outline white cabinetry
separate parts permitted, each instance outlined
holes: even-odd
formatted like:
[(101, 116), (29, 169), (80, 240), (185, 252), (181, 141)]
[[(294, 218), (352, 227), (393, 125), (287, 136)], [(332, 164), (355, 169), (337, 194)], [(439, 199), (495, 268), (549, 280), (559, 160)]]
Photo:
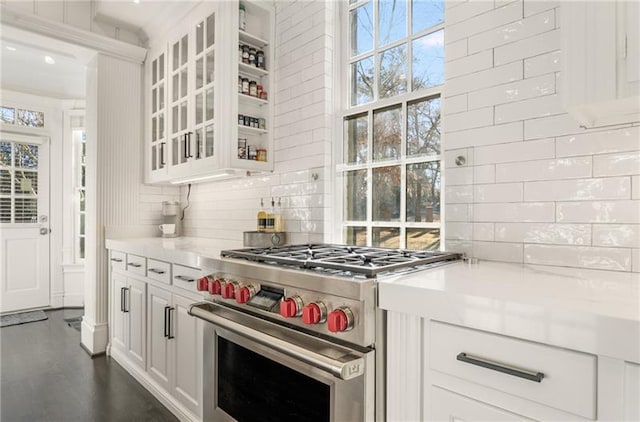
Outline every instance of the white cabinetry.
[(477, 422), (488, 421), (496, 422), (501, 421), (509, 422), (514, 421), (530, 421), (532, 420), (504, 410), (435, 386), (431, 386), (430, 393), (431, 410), (427, 419), (433, 421)]
[(562, 93), (567, 110), (582, 125), (587, 128), (640, 121), (640, 35), (638, 27), (640, 20), (640, 7), (637, 1), (616, 1), (574, 1), (562, 2), (560, 10), (563, 62), (563, 78)]
[(145, 335), (146, 307), (146, 283), (127, 276), (118, 272), (112, 272), (112, 302), (113, 306), (112, 319), (112, 346), (120, 349), (132, 363), (144, 369), (146, 361), (146, 339)]

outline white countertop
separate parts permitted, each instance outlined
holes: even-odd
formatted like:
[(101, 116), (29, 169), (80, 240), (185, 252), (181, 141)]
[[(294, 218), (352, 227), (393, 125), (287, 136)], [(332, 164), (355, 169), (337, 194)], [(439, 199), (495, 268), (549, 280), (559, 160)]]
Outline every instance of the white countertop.
[(640, 362), (640, 274), (491, 262), (482, 261), (474, 266), (460, 262), (405, 276), (379, 279), (379, 302), (383, 309), (424, 317), (587, 352), (636, 362)]

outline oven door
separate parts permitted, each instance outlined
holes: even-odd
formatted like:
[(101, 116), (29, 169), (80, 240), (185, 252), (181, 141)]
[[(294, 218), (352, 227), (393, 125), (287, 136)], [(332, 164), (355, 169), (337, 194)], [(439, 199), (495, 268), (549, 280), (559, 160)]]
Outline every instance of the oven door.
[(189, 313), (211, 323), (205, 326), (204, 351), (204, 421), (267, 422), (271, 421), (296, 420), (308, 422), (321, 421), (375, 421), (375, 362), (373, 349), (363, 352), (340, 346), (210, 302), (193, 304)]

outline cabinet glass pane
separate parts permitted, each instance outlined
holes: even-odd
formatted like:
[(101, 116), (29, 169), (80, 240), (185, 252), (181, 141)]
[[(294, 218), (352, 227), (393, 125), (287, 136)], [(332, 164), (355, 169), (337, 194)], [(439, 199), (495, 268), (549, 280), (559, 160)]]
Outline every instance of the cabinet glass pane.
[(183, 98), (187, 96), (188, 78), (188, 73), (186, 68), (181, 71), (180, 76), (181, 87), (180, 88), (180, 98)]
[(173, 46), (172, 68), (173, 72), (179, 68), (180, 64), (179, 60), (180, 58), (180, 46), (179, 42), (175, 42)]
[(207, 47), (209, 47), (213, 45), (215, 40), (215, 14), (211, 14), (211, 15), (207, 17), (206, 25), (207, 27)]
[(195, 114), (195, 123), (200, 125), (203, 121), (203, 97), (202, 93), (200, 93), (196, 95)]
[(164, 128), (164, 114), (160, 114), (158, 117), (158, 139), (162, 139), (165, 137)]
[(155, 144), (152, 148), (152, 158), (151, 156), (152, 162), (152, 170), (156, 170), (157, 168), (157, 153)]
[(152, 63), (152, 84), (156, 84), (157, 80), (157, 75), (158, 67), (157, 69), (158, 63), (158, 59), (154, 59)]
[(210, 51), (207, 55), (206, 70), (207, 79), (206, 82), (207, 84), (213, 82), (214, 78), (214, 51)]
[(373, 160), (399, 159), (401, 154), (402, 126), (402, 111), (400, 106), (374, 112), (373, 121)]
[(161, 84), (158, 89), (159, 89), (159, 93), (158, 100), (159, 105), (158, 109), (161, 110), (163, 110), (165, 106), (164, 93), (164, 84)]
[(400, 221), (401, 168), (398, 166), (373, 168), (373, 181), (372, 183), (373, 193), (372, 197), (373, 215), (373, 221)]
[(157, 121), (156, 117), (153, 117), (152, 120), (151, 128), (152, 130), (152, 142), (155, 142), (157, 139)]
[(203, 84), (203, 78), (204, 70), (203, 68), (204, 64), (204, 60), (201, 58), (196, 61), (196, 72), (195, 81), (196, 89), (198, 89), (202, 88)]
[(172, 165), (176, 165), (179, 163), (180, 151), (180, 142), (179, 138), (173, 138), (171, 143), (172, 147)]
[(210, 157), (214, 155), (214, 125), (210, 125), (206, 127), (206, 137), (205, 142), (206, 140), (205, 149), (205, 155), (206, 157)]
[(155, 113), (157, 110), (157, 96), (158, 92), (156, 88), (152, 89), (152, 113)]
[(159, 76), (158, 80), (161, 81), (164, 79), (164, 54), (161, 54), (159, 58)]
[(202, 128), (198, 128), (200, 129), (195, 130), (195, 147), (196, 149), (195, 158), (198, 159), (202, 158), (204, 156), (203, 152), (204, 144), (204, 139), (203, 135), (204, 133), (204, 129)]
[(187, 162), (188, 156), (187, 158), (188, 153), (187, 148), (188, 148), (187, 141), (187, 136), (183, 135), (180, 140), (180, 152), (179, 156), (180, 158), (178, 162), (183, 163)]
[(188, 35), (185, 35), (181, 40), (181, 65), (183, 65), (187, 63), (188, 55)]
[(372, 246), (377, 247), (395, 248), (399, 248), (400, 244), (400, 229), (398, 228), (374, 227), (372, 230)]
[(170, 133), (175, 134), (179, 129), (179, 109), (178, 105), (174, 105), (172, 109), (172, 117), (171, 124), (172, 132)]
[(176, 101), (180, 98), (179, 95), (179, 77), (180, 77), (179, 73), (175, 73), (173, 76), (172, 93), (172, 101)]
[(440, 221), (440, 196), (441, 182), (440, 161), (419, 163), (407, 165), (406, 184), (406, 221), (411, 222), (435, 222)]
[(187, 127), (187, 102), (184, 102), (180, 104), (180, 129), (184, 131)]
[(201, 22), (196, 25), (196, 54), (200, 54), (203, 50), (204, 40), (204, 22)]
[(206, 120), (210, 120), (214, 118), (214, 92), (213, 88), (211, 88), (206, 90)]

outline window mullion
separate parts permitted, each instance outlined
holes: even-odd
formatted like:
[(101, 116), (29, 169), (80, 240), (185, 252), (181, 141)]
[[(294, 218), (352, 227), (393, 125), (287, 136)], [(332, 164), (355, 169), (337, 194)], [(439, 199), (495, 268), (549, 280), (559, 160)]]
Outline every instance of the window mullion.
[(367, 204), (366, 208), (367, 210), (367, 219), (366, 223), (367, 231), (367, 246), (372, 246), (372, 226), (373, 214), (372, 210), (373, 204), (372, 196), (373, 188), (373, 170), (371, 164), (373, 160), (373, 111), (371, 110), (367, 113), (368, 122), (367, 141), (368, 145), (367, 152)]
[(407, 9), (407, 37), (406, 41), (407, 45), (407, 86), (407, 92), (413, 92), (414, 89), (413, 84), (413, 55), (412, 51), (413, 47), (412, 28), (412, 0), (407, 0), (406, 11)]
[(373, 0), (373, 48), (374, 70), (373, 80), (374, 80), (373, 86), (374, 88), (373, 98), (373, 102), (379, 101), (378, 91), (379, 93), (379, 83), (380, 67), (378, 50), (379, 50), (378, 42), (379, 24), (379, 18), (378, 14), (379, 8), (379, 0)]
[(401, 168), (400, 213), (401, 230), (400, 231), (400, 242), (399, 246), (404, 248), (406, 245), (404, 223), (406, 223), (406, 194), (407, 190), (406, 177), (406, 155), (408, 112), (407, 102), (402, 102), (401, 147), (401, 160), (400, 164)]

